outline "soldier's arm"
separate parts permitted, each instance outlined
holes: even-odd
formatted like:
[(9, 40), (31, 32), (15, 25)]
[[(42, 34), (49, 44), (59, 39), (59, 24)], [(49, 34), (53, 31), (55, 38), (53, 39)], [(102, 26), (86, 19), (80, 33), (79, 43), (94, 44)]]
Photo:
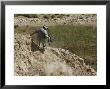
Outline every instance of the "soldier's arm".
[(29, 35), (31, 36), (35, 34), (36, 33), (38, 33), (38, 31), (36, 31), (31, 34)]
[(49, 37), (47, 31), (45, 31), (45, 34), (47, 38)]

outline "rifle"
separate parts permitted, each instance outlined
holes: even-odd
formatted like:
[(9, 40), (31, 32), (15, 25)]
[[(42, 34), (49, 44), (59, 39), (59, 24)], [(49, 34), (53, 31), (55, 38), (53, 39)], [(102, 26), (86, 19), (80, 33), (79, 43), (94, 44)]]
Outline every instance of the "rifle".
[(49, 35), (48, 39), (49, 47), (51, 42), (52, 42), (52, 39)]

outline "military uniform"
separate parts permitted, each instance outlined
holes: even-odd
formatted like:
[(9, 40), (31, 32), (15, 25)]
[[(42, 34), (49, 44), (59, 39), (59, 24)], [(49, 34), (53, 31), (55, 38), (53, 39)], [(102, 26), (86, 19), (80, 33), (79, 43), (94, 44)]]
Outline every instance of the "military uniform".
[(37, 38), (39, 46), (45, 48), (47, 47), (47, 40), (49, 36), (48, 35), (47, 30), (43, 29), (45, 28), (40, 28), (40, 30), (38, 30)]
[(36, 40), (38, 41), (38, 43), (39, 47), (43, 47), (44, 50), (47, 46), (48, 38), (49, 38), (47, 30), (48, 28), (45, 26), (43, 26), (43, 27), (38, 30), (37, 29), (34, 33), (30, 34), (32, 35), (36, 33), (38, 34), (36, 34), (37, 38)]

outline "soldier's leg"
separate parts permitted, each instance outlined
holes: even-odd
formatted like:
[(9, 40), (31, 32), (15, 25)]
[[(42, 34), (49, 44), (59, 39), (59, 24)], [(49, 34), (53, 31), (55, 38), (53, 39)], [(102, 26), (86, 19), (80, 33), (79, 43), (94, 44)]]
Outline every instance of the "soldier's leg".
[(45, 39), (41, 39), (42, 48), (45, 49), (45, 45), (46, 47), (45, 43)]
[(41, 39), (39, 38), (37, 38), (37, 42), (39, 47), (41, 46)]
[(45, 44), (45, 39), (44, 38), (42, 42), (43, 48), (44, 50), (46, 45)]
[(47, 43), (48, 39), (44, 39), (44, 46), (45, 50), (47, 47)]
[(43, 48), (43, 38), (42, 40), (41, 38), (39, 43), (41, 48)]

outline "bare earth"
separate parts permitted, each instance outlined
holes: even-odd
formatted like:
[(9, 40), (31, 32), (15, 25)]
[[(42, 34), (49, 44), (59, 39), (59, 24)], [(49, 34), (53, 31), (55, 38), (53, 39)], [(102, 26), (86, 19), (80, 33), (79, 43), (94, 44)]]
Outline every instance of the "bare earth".
[[(52, 14), (48, 15), (50, 14), (45, 14), (47, 15), (43, 14), (44, 15), (40, 14), (39, 13), (38, 18), (29, 18), (22, 16), (18, 16), (14, 18), (14, 25), (21, 26), (40, 26), (45, 25), (49, 26), (56, 25), (69, 25), (67, 24), (72, 25), (95, 25), (96, 27), (97, 23), (97, 15), (95, 14), (71, 14), (68, 16), (65, 14), (64, 14), (60, 16), (60, 14), (58, 15), (54, 15), (53, 13), (54, 17), (55, 18), (52, 18)], [(61, 17), (58, 17), (59, 16)]]
[(48, 47), (43, 54), (40, 49), (38, 47), (32, 40), (29, 35), (17, 34), (16, 32), (14, 39), (14, 70), (15, 76), (51, 76), (49, 75), (54, 76), (94, 76), (96, 75), (96, 71), (88, 65), (87, 66), (84, 62), (84, 59), (80, 58), (80, 57), (73, 53), (69, 52), (69, 50), (67, 50), (60, 48), (54, 48)]

